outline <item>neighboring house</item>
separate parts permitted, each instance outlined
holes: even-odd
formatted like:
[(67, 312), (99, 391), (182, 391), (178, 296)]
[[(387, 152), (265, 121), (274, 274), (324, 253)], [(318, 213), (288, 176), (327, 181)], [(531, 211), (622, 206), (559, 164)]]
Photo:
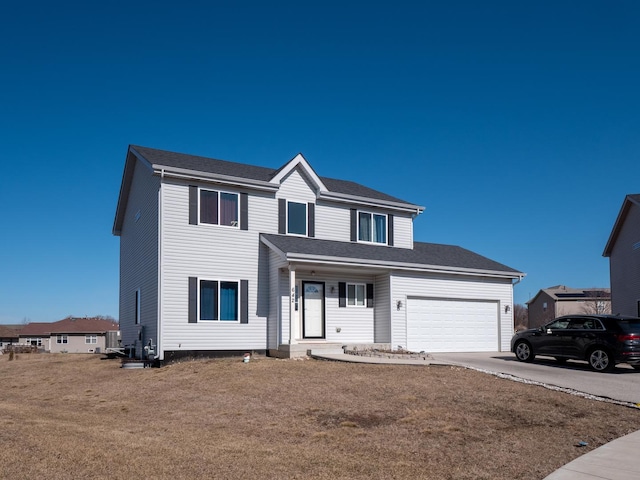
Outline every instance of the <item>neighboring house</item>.
[(50, 323), (34, 322), (25, 325), (19, 333), (20, 344), (29, 344), (51, 353), (103, 353), (106, 347), (117, 347), (117, 333), (119, 329), (118, 323), (113, 321), (99, 318), (78, 318), (70, 317), (59, 321)]
[(307, 350), (346, 345), (362, 345), (430, 351), (507, 351), (513, 331), (513, 284), (525, 274), (457, 246), (413, 242), (413, 222), (424, 208), (356, 183), (318, 176), (301, 153), (277, 170), (136, 146), (129, 146), (112, 233), (120, 237), (120, 323), (123, 346), (134, 347), (139, 358), (149, 348), (161, 361), (184, 355), (256, 351), (284, 357), (306, 354)]
[(0, 352), (7, 346), (19, 343), (19, 332), (24, 325), (0, 325)]
[(528, 322), (529, 328), (535, 328), (563, 315), (584, 313), (585, 314), (611, 314), (611, 294), (609, 288), (599, 288), (577, 289), (561, 285), (539, 290), (535, 297), (527, 302), (528, 310)]
[(640, 316), (640, 194), (626, 195), (602, 255), (609, 258), (612, 302), (612, 312), (616, 314), (636, 316)]

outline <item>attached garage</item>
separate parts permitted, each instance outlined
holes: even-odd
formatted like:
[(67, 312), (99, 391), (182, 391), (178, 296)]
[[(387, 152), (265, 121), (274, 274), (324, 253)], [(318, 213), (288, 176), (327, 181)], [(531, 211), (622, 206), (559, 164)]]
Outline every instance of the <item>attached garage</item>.
[(499, 301), (491, 301), (451, 299), (409, 298), (407, 300), (406, 316), (407, 322), (407, 349), (413, 351), (438, 352), (467, 352), (500, 351)]

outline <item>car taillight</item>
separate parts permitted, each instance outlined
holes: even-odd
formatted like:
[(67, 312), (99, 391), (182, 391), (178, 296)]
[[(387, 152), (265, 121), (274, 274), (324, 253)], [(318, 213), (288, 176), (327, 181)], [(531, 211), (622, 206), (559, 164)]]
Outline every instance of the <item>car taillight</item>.
[(619, 334), (617, 337), (619, 341), (623, 342), (626, 341), (640, 341), (640, 334)]

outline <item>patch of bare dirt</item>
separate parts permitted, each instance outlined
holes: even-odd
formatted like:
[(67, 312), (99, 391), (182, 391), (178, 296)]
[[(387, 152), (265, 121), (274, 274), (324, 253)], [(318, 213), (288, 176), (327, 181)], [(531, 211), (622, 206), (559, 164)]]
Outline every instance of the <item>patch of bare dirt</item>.
[[(2, 478), (137, 478), (144, 477), (182, 479), (207, 478), (225, 479), (249, 477), (335, 479), (541, 479), (570, 460), (605, 443), (640, 428), (640, 410), (591, 400), (456, 367), (376, 365), (253, 358), (248, 364), (239, 359), (185, 361), (157, 369), (120, 369), (120, 362), (90, 355), (22, 354), (14, 361), (0, 356), (0, 465)], [(589, 443), (587, 447), (576, 447), (580, 441)]]

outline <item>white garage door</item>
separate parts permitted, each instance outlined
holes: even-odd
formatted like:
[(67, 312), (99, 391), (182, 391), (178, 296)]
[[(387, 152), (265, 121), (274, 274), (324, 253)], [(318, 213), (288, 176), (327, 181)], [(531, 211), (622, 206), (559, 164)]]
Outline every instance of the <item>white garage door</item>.
[(414, 298), (407, 301), (407, 348), (412, 351), (439, 352), (466, 352), (499, 351), (499, 344), (498, 303), (494, 301), (474, 301), (430, 299), (418, 299)]

